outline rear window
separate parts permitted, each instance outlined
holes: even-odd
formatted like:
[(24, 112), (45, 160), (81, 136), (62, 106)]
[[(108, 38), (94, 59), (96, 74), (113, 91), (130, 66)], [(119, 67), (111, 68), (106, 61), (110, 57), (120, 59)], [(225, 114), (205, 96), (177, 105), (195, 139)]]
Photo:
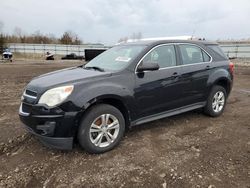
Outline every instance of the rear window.
[(218, 54), (226, 59), (228, 59), (228, 58), (224, 53), (221, 48), (217, 45), (207, 45), (207, 47), (208, 47), (214, 51)]

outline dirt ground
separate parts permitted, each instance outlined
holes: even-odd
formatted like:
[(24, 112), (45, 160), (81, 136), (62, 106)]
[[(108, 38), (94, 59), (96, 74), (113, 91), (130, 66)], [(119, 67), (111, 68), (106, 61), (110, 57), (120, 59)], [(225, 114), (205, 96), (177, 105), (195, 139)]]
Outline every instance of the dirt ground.
[(118, 147), (107, 153), (99, 155), (89, 155), (77, 145), (70, 151), (60, 151), (44, 147), (36, 138), (25, 131), (18, 117), (18, 109), (23, 88), (32, 77), (51, 71), (79, 64), (82, 62), (58, 62), (48, 63), (40, 62), (28, 62), (0, 63), (0, 187), (109, 187), (205, 187), (209, 188), (220, 187), (250, 187), (250, 66), (236, 66), (234, 86), (224, 113), (221, 117), (211, 118), (204, 115), (199, 111), (195, 111), (156, 121), (139, 126), (127, 132), (124, 139)]

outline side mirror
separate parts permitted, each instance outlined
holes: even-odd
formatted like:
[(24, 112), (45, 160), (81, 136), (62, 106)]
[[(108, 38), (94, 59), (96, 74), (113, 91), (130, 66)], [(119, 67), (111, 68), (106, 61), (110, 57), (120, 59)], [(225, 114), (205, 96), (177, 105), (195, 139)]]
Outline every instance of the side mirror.
[(137, 68), (137, 72), (150, 71), (158, 70), (160, 68), (158, 64), (158, 63), (153, 62), (149, 61), (151, 62), (142, 62)]

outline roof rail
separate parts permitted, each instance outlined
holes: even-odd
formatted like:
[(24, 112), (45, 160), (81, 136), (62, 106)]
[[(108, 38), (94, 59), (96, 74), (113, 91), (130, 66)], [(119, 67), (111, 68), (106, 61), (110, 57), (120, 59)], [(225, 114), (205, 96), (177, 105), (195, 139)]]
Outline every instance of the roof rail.
[(150, 38), (134, 39), (129, 39), (126, 41), (124, 41), (117, 44), (126, 43), (141, 41), (150, 41), (165, 40), (205, 40), (205, 38), (201, 38), (192, 36), (174, 36), (170, 37), (162, 37)]
[(145, 38), (139, 40), (144, 41), (159, 40), (191, 40), (195, 37), (191, 36), (173, 36), (171, 37), (163, 37), (149, 38)]

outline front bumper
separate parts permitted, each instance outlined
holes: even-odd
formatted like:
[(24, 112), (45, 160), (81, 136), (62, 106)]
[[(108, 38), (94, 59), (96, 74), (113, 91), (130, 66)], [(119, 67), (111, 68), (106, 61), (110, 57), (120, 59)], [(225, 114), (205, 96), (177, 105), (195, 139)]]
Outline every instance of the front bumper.
[[(58, 107), (51, 109), (41, 106), (22, 103), (19, 109), (19, 114), (20, 120), (24, 123), (27, 130), (34, 135), (46, 146), (58, 149), (68, 150), (72, 149), (73, 145), (74, 136), (76, 131), (77, 125), (77, 116), (78, 112), (65, 112)], [(23, 105), (27, 105), (24, 108)]]
[(43, 136), (36, 133), (30, 128), (30, 127), (26, 126), (25, 127), (28, 131), (29, 132), (37, 137), (45, 146), (57, 149), (66, 150), (71, 150), (73, 146), (73, 137), (63, 137), (65, 138), (59, 137), (53, 137)]

